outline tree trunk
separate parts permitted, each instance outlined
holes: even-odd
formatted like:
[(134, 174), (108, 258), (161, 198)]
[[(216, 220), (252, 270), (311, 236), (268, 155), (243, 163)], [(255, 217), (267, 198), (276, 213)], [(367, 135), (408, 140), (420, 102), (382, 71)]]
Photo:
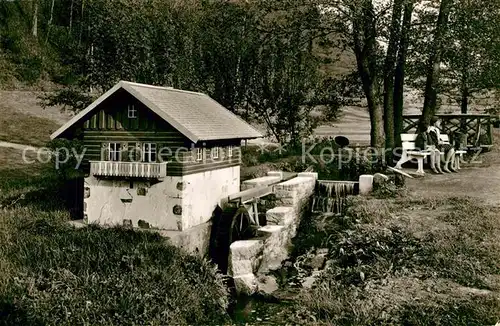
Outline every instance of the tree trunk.
[(375, 15), (373, 5), (371, 0), (364, 0), (361, 7), (358, 8), (359, 11), (355, 13), (353, 21), (353, 48), (356, 58), (358, 73), (362, 82), (370, 116), (371, 128), (370, 134), (371, 138), (370, 142), (372, 147), (379, 148), (383, 148), (385, 143), (383, 109), (379, 102), (379, 93), (377, 79), (376, 42), (376, 36)]
[(403, 6), (403, 0), (395, 0), (393, 6), (392, 18), (391, 25), (389, 42), (384, 65), (384, 101), (383, 105), (384, 111), (384, 125), (386, 148), (394, 148), (394, 109), (393, 105), (394, 101), (394, 87), (395, 65), (398, 49), (398, 45), (401, 29), (401, 18)]
[(32, 27), (32, 33), (33, 37), (37, 37), (38, 25), (38, 0), (34, 0), (33, 18)]
[(464, 88), (461, 92), (461, 113), (463, 114), (467, 114), (468, 112), (468, 105), (469, 93), (468, 88)]
[(401, 133), (403, 129), (404, 93), (404, 85), (407, 51), (408, 53), (409, 38), (411, 26), (411, 21), (414, 8), (413, 0), (406, 0), (404, 11), (399, 50), (395, 74), (394, 97), (394, 135), (395, 145), (399, 147), (401, 146)]
[(45, 44), (49, 43), (48, 42), (51, 29), (53, 20), (53, 14), (54, 10), (55, 0), (52, 0), (51, 4), (50, 17), (48, 23), (47, 34)]
[(453, 3), (453, 0), (441, 0), (440, 9), (435, 31), (432, 51), (429, 59), (428, 66), (427, 78), (424, 97), (424, 104), (421, 117), (419, 123), (418, 131), (425, 131), (429, 125), (431, 118), (435, 115), (437, 108), (437, 98), (441, 60), (442, 55), (443, 41), (445, 35), (447, 31), (448, 20), (451, 7)]
[(85, 28), (84, 19), (85, 0), (82, 0), (81, 7), (80, 27), (80, 30), (78, 42), (79, 47), (81, 44), (83, 34), (84, 26)]
[(69, 29), (69, 34), (71, 35), (72, 30), (73, 18), (73, 14), (74, 0), (71, 0), (70, 11)]
[(463, 63), (462, 61), (461, 82), (460, 95), (461, 95), (460, 99), (461, 113), (466, 115), (468, 112), (468, 99), (470, 94), (469, 89), (469, 76), (470, 74), (469, 69), (470, 59), (471, 61), (469, 47), (465, 45), (462, 45), (462, 55)]
[(384, 147), (385, 138), (384, 131), (384, 112), (382, 107), (379, 102), (379, 96), (378, 92), (373, 88), (377, 85), (371, 85), (365, 92), (367, 100), (370, 116), (371, 130), (370, 134), (372, 147), (380, 149)]
[[(469, 90), (467, 86), (466, 85), (462, 85), (461, 92), (461, 100), (460, 104), (461, 108), (461, 113), (463, 114), (467, 114), (468, 112), (468, 108)], [(465, 134), (467, 131), (467, 126), (466, 119), (462, 117), (461, 122), (461, 132)]]

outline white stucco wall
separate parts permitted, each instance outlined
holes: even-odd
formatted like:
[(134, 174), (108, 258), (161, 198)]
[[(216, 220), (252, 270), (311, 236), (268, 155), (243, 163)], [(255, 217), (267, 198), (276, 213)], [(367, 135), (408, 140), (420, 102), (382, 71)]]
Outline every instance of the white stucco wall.
[[(182, 204), (182, 200), (181, 191), (176, 189), (177, 182), (181, 182), (181, 177), (167, 177), (161, 182), (157, 183), (153, 183), (146, 181), (133, 181), (133, 189), (129, 181), (99, 179), (91, 176), (85, 179), (84, 187), (88, 187), (90, 191), (90, 196), (84, 199), (86, 206), (85, 214), (87, 215), (88, 223), (95, 223), (103, 225), (123, 225), (124, 220), (131, 220), (134, 227), (137, 227), (139, 220), (143, 220), (149, 223), (151, 227), (170, 230), (178, 230), (178, 225), (176, 217), (173, 213), (173, 206)], [(138, 193), (139, 188), (145, 188), (147, 193), (143, 196)]]
[[(124, 220), (131, 220), (132, 226), (137, 227), (140, 220), (147, 222), (151, 227), (166, 230), (185, 230), (197, 226), (210, 220), (213, 211), (222, 198), (226, 198), (229, 194), (238, 192), (240, 187), (240, 166), (194, 174), (182, 177), (167, 177), (155, 184), (148, 181), (133, 181), (132, 189), (130, 181), (120, 180), (108, 180), (91, 176), (85, 178), (84, 187), (89, 188), (90, 196), (84, 199), (85, 203), (85, 213), (88, 223), (95, 223), (103, 225), (123, 225)], [(177, 204), (182, 206), (182, 215), (176, 215), (172, 212)], [(146, 195), (140, 195), (138, 191), (141, 187), (146, 190)]]
[(229, 195), (240, 191), (240, 166), (232, 167), (184, 176), (185, 188), (182, 195), (183, 199), (182, 203), (183, 209), (183, 214), (182, 219), (183, 223), (182, 228), (185, 230), (208, 221), (211, 217), (216, 205), (221, 203), (221, 199), (225, 198)]

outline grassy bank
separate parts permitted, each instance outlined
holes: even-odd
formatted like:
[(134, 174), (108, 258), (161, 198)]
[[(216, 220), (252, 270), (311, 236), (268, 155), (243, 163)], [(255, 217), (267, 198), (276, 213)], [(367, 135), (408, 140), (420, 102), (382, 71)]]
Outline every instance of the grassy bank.
[(2, 127), (0, 130), (0, 141), (4, 141), (35, 146), (40, 147), (45, 146), (50, 139), (50, 135), (59, 128), (59, 124), (51, 120), (17, 111), (0, 103), (0, 111), (3, 113), (0, 116), (0, 124)]
[(489, 207), (478, 201), (467, 198), (444, 198), (440, 199), (418, 198), (411, 195), (393, 199), (353, 198), (344, 218), (316, 216), (302, 224), (296, 243), (298, 253), (304, 252), (313, 247), (328, 247), (329, 266), (313, 289), (304, 289), (300, 292), (298, 309), (318, 320), (335, 325), (365, 325), (382, 324), (405, 325), (493, 325), (500, 320), (500, 212), (498, 208)]
[(68, 224), (69, 214), (56, 196), (52, 196), (58, 192), (48, 186), (54, 185), (41, 166), (39, 171), (7, 168), (1, 164), (0, 175), (7, 171), (10, 177), (0, 179), (0, 251), (0, 324), (11, 325), (74, 325), (78, 324), (97, 325), (147, 324), (152, 325), (222, 324), (229, 320), (226, 311), (228, 303), (227, 289), (212, 264), (200, 258), (189, 255), (170, 245), (167, 240), (154, 233), (136, 231), (118, 228), (104, 229), (99, 227), (75, 228)]

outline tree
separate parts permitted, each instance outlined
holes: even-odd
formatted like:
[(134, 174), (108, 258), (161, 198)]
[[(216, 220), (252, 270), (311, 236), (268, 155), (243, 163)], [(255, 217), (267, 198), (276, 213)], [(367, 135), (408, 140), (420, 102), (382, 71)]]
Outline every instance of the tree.
[(386, 148), (394, 148), (395, 142), (395, 127), (394, 123), (395, 117), (394, 103), (395, 83), (395, 68), (401, 32), (401, 19), (404, 0), (394, 0), (393, 9), (390, 29), (390, 33), (387, 51), (385, 60), (384, 69), (384, 128), (386, 140)]
[(401, 146), (401, 133), (403, 129), (403, 112), (404, 108), (403, 106), (406, 65), (409, 42), (412, 17), (414, 6), (414, 0), (406, 0), (405, 3), (403, 13), (403, 19), (398, 49), (398, 55), (395, 72), (394, 91), (394, 102), (393, 106), (394, 122), (394, 138), (396, 146)]
[[(397, 0), (390, 4), (377, 3), (377, 7), (372, 0), (358, 0), (353, 2), (345, 0), (335, 1), (331, 0), (323, 2), (324, 6), (330, 8), (326, 12), (330, 16), (331, 32), (336, 33), (343, 36), (342, 40), (354, 53), (356, 60), (358, 74), (360, 78), (370, 115), (371, 129), (371, 146), (381, 148), (385, 146), (394, 147), (394, 139), (398, 137), (401, 129), (402, 102), (406, 56), (411, 18), (413, 10), (413, 1)], [(379, 43), (385, 39), (388, 44), (384, 60), (382, 60), (384, 54)], [(392, 10), (391, 18), (387, 19), (387, 13)], [(382, 81), (384, 89), (380, 89)], [(400, 21), (403, 14), (403, 23)]]
[(206, 93), (232, 111), (265, 123), (271, 135), (281, 142), (297, 143), (300, 137), (310, 133), (317, 120), (311, 113), (318, 104), (325, 105), (334, 111), (338, 108), (336, 98), (330, 94), (326, 95), (317, 88), (320, 81), (318, 64), (312, 49), (312, 29), (319, 21), (318, 9), (314, 7), (303, 7), (299, 10), (289, 12), (281, 4), (269, 6), (266, 1), (251, 3), (229, 3), (225, 1), (197, 2), (167, 2), (160, 0), (151, 0), (138, 8), (135, 0), (120, 0), (116, 1), (94, 0), (87, 5), (85, 12), (87, 18), (82, 25), (89, 33), (84, 33), (81, 48), (85, 49), (86, 55), (82, 57), (81, 74), (85, 77), (80, 80), (80, 95), (75, 95), (75, 87), (44, 98), (46, 104), (66, 104), (78, 112), (90, 98), (86, 93), (89, 87), (103, 93), (121, 79), (202, 92)]
[(453, 0), (441, 0), (438, 19), (436, 25), (433, 43), (427, 67), (427, 76), (424, 97), (424, 104), (418, 128), (419, 131), (425, 131), (429, 125), (431, 118), (435, 115), (437, 108), (437, 101), (438, 87), (441, 68), (441, 63), (445, 37), (448, 27), (448, 20)]
[(288, 143), (295, 145), (299, 142), (300, 137), (309, 135), (315, 125), (315, 120), (311, 113), (316, 104), (313, 100), (314, 92), (317, 86), (317, 67), (315, 60), (310, 51), (299, 47), (301, 39), (300, 31), (296, 31), (289, 41), (278, 38), (274, 38), (262, 47), (258, 56), (257, 68), (250, 85), (247, 98), (253, 117), (256, 121), (262, 118), (270, 134), (281, 144)]
[(460, 106), (462, 113), (468, 113), (468, 105), (471, 99), (476, 94), (500, 88), (500, 73), (499, 66), (500, 58), (497, 51), (500, 38), (498, 31), (500, 24), (500, 4), (499, 0), (485, 1), (458, 0), (451, 10), (447, 46), (443, 54), (444, 65), (442, 87), (444, 93)]
[(379, 69), (377, 61), (378, 51), (376, 23), (376, 15), (373, 4), (371, 0), (361, 0), (361, 2), (355, 5), (353, 12), (352, 25), (353, 48), (356, 59), (358, 70), (367, 102), (371, 125), (371, 146), (377, 148), (383, 148), (385, 142), (383, 108), (380, 100), (379, 77), (380, 79)]

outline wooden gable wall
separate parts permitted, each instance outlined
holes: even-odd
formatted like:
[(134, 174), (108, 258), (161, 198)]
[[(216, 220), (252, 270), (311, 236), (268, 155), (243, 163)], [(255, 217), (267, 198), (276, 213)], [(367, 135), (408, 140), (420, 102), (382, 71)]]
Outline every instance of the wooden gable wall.
[[(167, 176), (179, 176), (239, 165), (241, 159), (240, 140), (229, 140), (195, 144), (169, 124), (124, 90), (119, 90), (95, 109), (94, 113), (83, 122), (82, 128), (84, 145), (87, 149), (85, 159), (89, 161), (102, 161), (108, 143), (113, 142), (120, 143), (125, 153), (130, 145), (136, 146), (143, 143), (156, 143), (158, 155), (162, 148), (167, 147), (172, 153), (179, 152), (178, 158), (163, 156), (164, 161), (169, 161), (167, 168)], [(137, 111), (137, 118), (129, 120), (127, 109), (129, 104), (134, 104)], [(196, 147), (204, 147), (205, 155), (203, 161), (196, 161)], [(211, 159), (211, 147), (220, 147), (219, 159)], [(233, 157), (227, 157), (228, 146), (233, 146)]]

